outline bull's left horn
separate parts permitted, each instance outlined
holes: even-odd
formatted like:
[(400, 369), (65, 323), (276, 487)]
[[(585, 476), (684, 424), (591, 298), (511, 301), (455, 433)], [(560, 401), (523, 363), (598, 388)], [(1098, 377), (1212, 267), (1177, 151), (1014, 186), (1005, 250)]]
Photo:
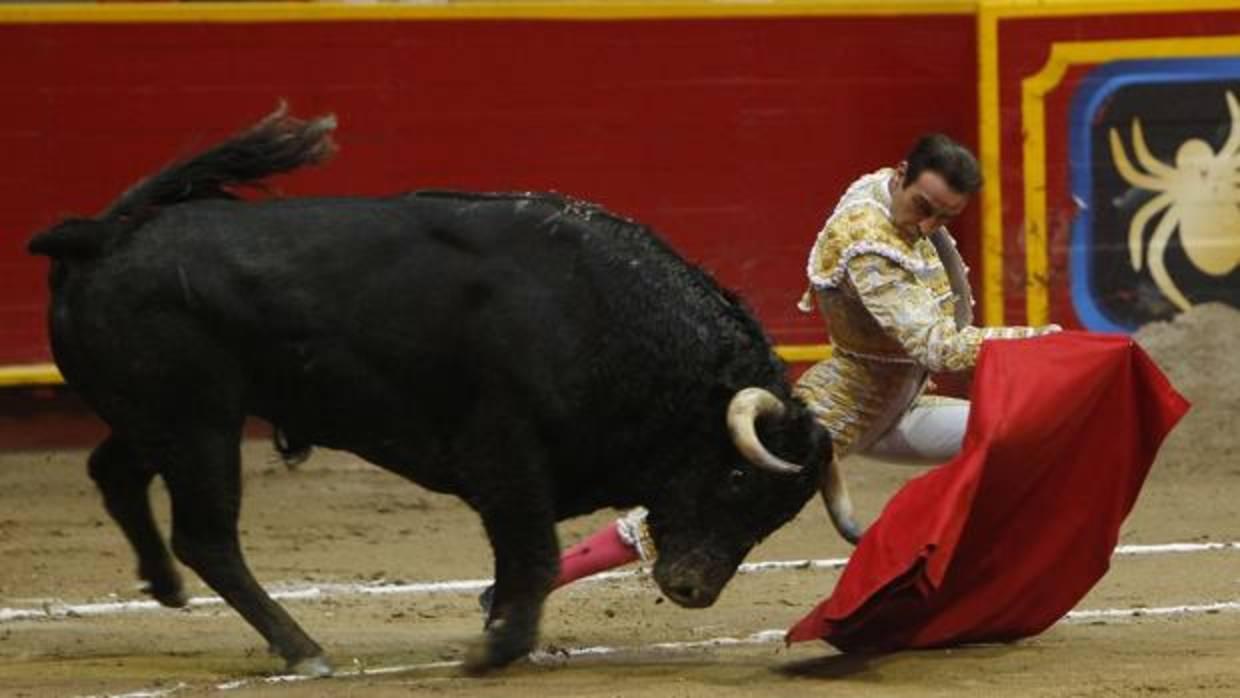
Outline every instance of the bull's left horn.
[(795, 474), (802, 471), (802, 466), (784, 460), (769, 452), (759, 439), (756, 430), (756, 421), (759, 416), (764, 415), (783, 416), (786, 407), (773, 393), (761, 388), (749, 387), (738, 391), (730, 401), (727, 412), (727, 424), (733, 442), (742, 455), (756, 467), (779, 473)]

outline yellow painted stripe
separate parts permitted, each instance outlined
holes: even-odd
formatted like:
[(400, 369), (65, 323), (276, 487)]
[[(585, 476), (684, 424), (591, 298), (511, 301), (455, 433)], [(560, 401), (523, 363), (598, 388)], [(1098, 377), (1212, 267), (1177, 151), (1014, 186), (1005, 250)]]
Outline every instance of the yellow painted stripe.
[(973, 14), (978, 0), (903, 0), (876, 2), (872, 0), (632, 0), (547, 0), (485, 1), (460, 1), (430, 4), (381, 3), (369, 4), (330, 2), (109, 3), (100, 5), (91, 3), (19, 4), (0, 5), (0, 23), (226, 22), (304, 22), (327, 21), (505, 19), (566, 20), (687, 19), (805, 16), (809, 17)]
[(831, 345), (821, 344), (815, 345), (776, 345), (776, 353), (785, 361), (791, 363), (810, 363), (820, 361), (829, 357), (831, 353)]
[[(64, 379), (53, 363), (0, 366), (0, 387), (41, 386), (59, 385), (64, 383)], [(823, 344), (816, 345), (776, 345), (776, 352), (785, 361), (792, 363), (807, 363), (819, 361), (829, 357), (831, 352), (831, 346)]]
[(975, 14), (988, 13), (993, 17), (1038, 17), (1218, 11), (1240, 9), (1240, 0), (880, 0), (525, 0), (450, 0), (438, 3), (256, 2), (182, 3), (175, 2), (137, 3), (8, 3), (0, 5), (0, 23), (223, 22), (272, 22), (305, 21), (482, 19), (597, 20), (721, 18), (804, 16), (885, 16)]
[(54, 364), (47, 363), (45, 364), (37, 364), (6, 366), (0, 366), (0, 387), (34, 386), (47, 385), (56, 385), (64, 383), (63, 378)]
[(1116, 60), (1135, 59), (1231, 56), (1240, 55), (1240, 35), (1209, 37), (1189, 37), (1053, 43), (1047, 62), (1037, 73), (1022, 82), (1022, 128), (1025, 134), (1023, 169), (1024, 183), (1026, 271), (1026, 305), (1029, 324), (1045, 324), (1050, 318), (1049, 270), (1048, 213), (1046, 201), (1046, 165), (1045, 96), (1059, 85), (1069, 68), (1075, 65), (1094, 65)]
[(1025, 238), (1025, 278), (1026, 322), (1033, 325), (1047, 324), (1049, 316), (1049, 246), (1046, 228), (1048, 222), (1046, 212), (1046, 151), (1044, 98), (1062, 79), (1069, 65), (1055, 59), (1056, 44), (1052, 44), (1051, 54), (1046, 65), (1037, 73), (1021, 82), (1022, 129), (1025, 133), (1023, 159), (1024, 184)]
[(989, 2), (983, 2), (977, 16), (977, 46), (979, 73), (978, 108), (979, 130), (979, 158), (986, 184), (982, 191), (982, 220), (981, 241), (983, 324), (992, 326), (1004, 325), (1004, 247), (1002, 217), (1001, 132), (999, 116), (998, 16)]
[(980, 0), (981, 6), (990, 11), (997, 17), (1042, 17), (1165, 13), (1189, 13), (1236, 10), (1240, 8), (1240, 0)]

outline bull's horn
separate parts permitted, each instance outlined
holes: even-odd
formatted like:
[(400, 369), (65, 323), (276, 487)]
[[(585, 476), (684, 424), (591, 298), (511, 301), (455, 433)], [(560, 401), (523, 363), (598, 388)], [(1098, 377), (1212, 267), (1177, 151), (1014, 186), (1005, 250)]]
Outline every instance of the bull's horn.
[(851, 544), (856, 545), (864, 533), (853, 517), (854, 512), (851, 500), (839, 462), (832, 457), (825, 465), (823, 475), (820, 481), (820, 491), (830, 519), (839, 534)]
[(764, 415), (783, 416), (785, 409), (784, 404), (773, 393), (761, 388), (749, 387), (738, 391), (730, 401), (727, 412), (727, 423), (733, 442), (742, 455), (754, 466), (778, 473), (796, 474), (802, 471), (802, 466), (781, 459), (768, 451), (757, 436), (755, 425), (757, 417)]

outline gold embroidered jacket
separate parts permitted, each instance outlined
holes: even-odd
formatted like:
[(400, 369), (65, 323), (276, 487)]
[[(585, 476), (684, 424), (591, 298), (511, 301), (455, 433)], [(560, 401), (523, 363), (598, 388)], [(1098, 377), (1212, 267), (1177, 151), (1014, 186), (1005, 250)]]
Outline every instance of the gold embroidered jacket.
[[(867, 448), (895, 423), (921, 393), (929, 373), (971, 369), (984, 339), (1026, 337), (1044, 333), (1048, 328), (1014, 327), (981, 328), (967, 325), (971, 303), (961, 265), (956, 292), (939, 253), (929, 239), (901, 233), (891, 221), (888, 183), (895, 171), (889, 168), (863, 176), (851, 185), (823, 227), (810, 253), (807, 269), (810, 286), (799, 307), (808, 313), (815, 299), (826, 322), (833, 350), (831, 357), (807, 370), (795, 387), (833, 436), (836, 458)], [(958, 260), (952, 242), (948, 254)], [(937, 234), (950, 241), (944, 230)]]

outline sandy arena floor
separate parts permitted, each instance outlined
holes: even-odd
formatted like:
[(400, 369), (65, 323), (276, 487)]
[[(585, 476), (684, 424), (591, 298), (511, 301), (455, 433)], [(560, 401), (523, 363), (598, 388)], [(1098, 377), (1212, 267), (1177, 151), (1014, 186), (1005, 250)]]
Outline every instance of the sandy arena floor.
[[(841, 655), (825, 644), (808, 643), (785, 648), (778, 635), (831, 589), (839, 569), (791, 568), (738, 575), (715, 607), (693, 611), (676, 608), (641, 574), (580, 583), (553, 594), (545, 613), (540, 656), (485, 679), (463, 678), (456, 664), (482, 624), (476, 601), (478, 582), (490, 575), (490, 554), (475, 516), (455, 500), (427, 493), (347, 454), (321, 451), (294, 473), (275, 463), (265, 442), (247, 443), (243, 543), (257, 577), (294, 595), (283, 604), (327, 648), (341, 675), (322, 681), (274, 681), (282, 663), (268, 655), (260, 638), (224, 605), (205, 603), (186, 611), (124, 607), (145, 598), (135, 590), (132, 554), (102, 508), (84, 470), (85, 451), (31, 451), (0, 454), (0, 696), (230, 695), (295, 696), (397, 695), (558, 697), (583, 696), (956, 696), (964, 693), (989, 696), (1240, 696), (1240, 547), (1117, 555), (1109, 573), (1075, 612), (1115, 611), (1115, 615), (1076, 614), (1036, 638), (1013, 644), (863, 657)], [(1191, 313), (1176, 323), (1144, 329), (1137, 337), (1196, 406), (1165, 446), (1120, 540), (1126, 546), (1240, 542), (1240, 390), (1240, 312), (1215, 306)], [(848, 553), (816, 501), (751, 555), (749, 561), (844, 558)], [(848, 473), (860, 510), (872, 516), (900, 483), (919, 472), (875, 463), (853, 463)], [(561, 525), (562, 542), (571, 543), (614, 514), (604, 512)], [(474, 581), (434, 592), (416, 582)], [(209, 591), (188, 572), (191, 595), (209, 597)], [(157, 510), (166, 514), (166, 501), (157, 487)]]

